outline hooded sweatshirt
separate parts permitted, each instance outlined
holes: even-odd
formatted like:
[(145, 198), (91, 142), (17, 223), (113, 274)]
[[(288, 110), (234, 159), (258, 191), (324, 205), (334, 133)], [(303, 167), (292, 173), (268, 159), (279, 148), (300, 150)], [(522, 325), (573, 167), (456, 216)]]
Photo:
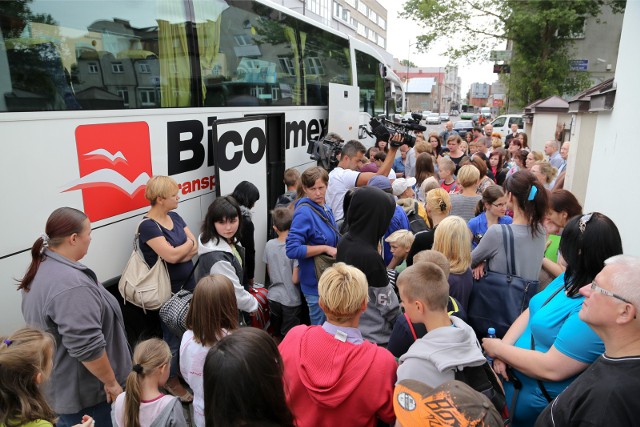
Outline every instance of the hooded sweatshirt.
[(480, 366), (486, 362), (485, 358), (472, 328), (459, 318), (451, 316), (452, 326), (442, 327), (429, 331), (426, 335), (415, 342), (399, 360), (400, 364), (397, 371), (398, 381), (409, 379), (420, 381), (434, 388), (444, 383), (455, 379), (455, 371), (460, 370), (468, 366)]
[[(234, 254), (230, 245), (223, 239), (219, 239), (217, 243), (212, 240), (203, 243), (200, 235), (198, 239), (198, 249), (199, 261), (195, 272), (196, 282), (208, 275), (217, 274), (221, 274), (230, 279), (233, 284), (239, 310), (250, 313), (258, 309), (258, 301), (249, 292), (245, 290), (240, 281), (243, 279), (242, 264)], [(241, 259), (244, 257), (244, 252), (242, 247), (236, 245), (235, 247)]]
[(366, 275), (368, 283), (369, 302), (366, 310), (361, 317), (359, 326), (364, 338), (381, 345), (387, 345), (396, 318), (400, 313), (398, 298), (388, 280), (386, 266), (378, 250), (378, 246), (395, 212), (395, 202), (392, 196), (375, 187), (364, 187), (356, 189), (353, 195), (347, 215), (349, 230), (343, 237), (337, 247), (337, 261), (346, 263), (359, 269)]
[(347, 425), (352, 427), (367, 426), (375, 426), (378, 418), (387, 423), (391, 423), (394, 418), (392, 397), (397, 365), (393, 356), (386, 350), (366, 341), (361, 344), (355, 344), (341, 341), (325, 331), (321, 326), (310, 326), (300, 325), (290, 330), (278, 348), (283, 358), (285, 387), (288, 405), (295, 417), (297, 427), (329, 427)]

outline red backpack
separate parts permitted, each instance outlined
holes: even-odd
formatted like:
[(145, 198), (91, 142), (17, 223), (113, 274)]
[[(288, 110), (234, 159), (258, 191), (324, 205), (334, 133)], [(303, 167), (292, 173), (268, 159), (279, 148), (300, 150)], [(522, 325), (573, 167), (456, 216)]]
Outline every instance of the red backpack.
[(270, 322), (270, 312), (268, 298), (267, 300), (268, 290), (264, 287), (252, 287), (249, 288), (249, 293), (258, 301), (258, 308), (255, 315), (251, 317), (250, 326), (264, 330), (273, 336), (273, 329)]

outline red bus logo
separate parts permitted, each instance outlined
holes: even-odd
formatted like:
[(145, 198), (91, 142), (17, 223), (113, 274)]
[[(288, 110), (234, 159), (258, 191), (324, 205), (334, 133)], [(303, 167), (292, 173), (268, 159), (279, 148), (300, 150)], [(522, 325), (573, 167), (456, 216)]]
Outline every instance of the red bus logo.
[(148, 202), (144, 196), (144, 188), (152, 175), (149, 131), (147, 122), (130, 122), (126, 123), (98, 124), (77, 126), (76, 139), (80, 178), (67, 184), (62, 192), (78, 190), (82, 192), (84, 211), (92, 222), (148, 206)]

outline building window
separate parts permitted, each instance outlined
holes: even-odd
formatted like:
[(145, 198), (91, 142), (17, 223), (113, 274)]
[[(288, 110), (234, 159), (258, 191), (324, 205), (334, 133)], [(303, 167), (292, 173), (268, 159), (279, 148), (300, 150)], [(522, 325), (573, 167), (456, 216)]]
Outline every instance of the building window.
[(378, 35), (378, 39), (377, 42), (380, 47), (385, 48), (386, 48), (385, 43), (385, 38), (381, 37), (383, 36)]
[(366, 16), (368, 16), (369, 10), (368, 6), (362, 2), (359, 2), (357, 8), (359, 12)]
[(124, 103), (123, 105), (126, 107), (129, 106), (129, 92), (127, 88), (119, 88), (116, 90), (116, 94), (122, 98)]
[(369, 19), (373, 22), (377, 24), (377, 20), (378, 16), (376, 12), (370, 9), (369, 12)]
[(334, 16), (338, 19), (348, 23), (350, 22), (350, 11), (342, 6), (342, 5), (336, 2), (334, 2)]
[(99, 72), (99, 68), (97, 63), (91, 63), (93, 62), (89, 63), (88, 64), (88, 73), (93, 74), (98, 74)]
[(383, 18), (379, 16), (378, 19), (378, 24), (382, 29), (386, 29), (386, 20)]
[(287, 57), (279, 57), (279, 61), (282, 68), (286, 73), (292, 76), (295, 76), (295, 69), (294, 64), (292, 59)]
[(140, 101), (142, 106), (155, 106), (156, 104), (156, 96), (155, 89), (149, 88), (150, 89), (140, 88), (139, 91), (140, 97)]
[(377, 43), (377, 33), (374, 31), (370, 29), (368, 29), (368, 39), (373, 42), (376, 43)]
[(253, 39), (251, 35), (247, 34), (239, 34), (234, 36), (235, 41), (238, 46), (242, 46), (253, 45)]
[(305, 75), (324, 75), (324, 69), (321, 62), (319, 58), (315, 57), (310, 57), (305, 59)]
[(362, 36), (365, 37), (366, 37), (367, 33), (367, 29), (364, 24), (363, 24), (359, 22), (357, 24), (357, 33)]
[(114, 62), (111, 64), (112, 72), (117, 74), (122, 73), (124, 73), (124, 67), (122, 62)]
[(140, 62), (142, 63), (138, 63), (138, 69), (140, 73), (151, 73), (151, 68), (148, 63), (144, 62)]

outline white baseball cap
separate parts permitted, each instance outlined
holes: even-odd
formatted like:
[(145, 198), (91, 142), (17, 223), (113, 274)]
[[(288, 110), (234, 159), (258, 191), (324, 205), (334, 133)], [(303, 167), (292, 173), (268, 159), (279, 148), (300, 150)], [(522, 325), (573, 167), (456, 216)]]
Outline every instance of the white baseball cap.
[(393, 181), (392, 186), (393, 195), (398, 196), (405, 192), (407, 188), (412, 187), (416, 184), (416, 180), (413, 176), (409, 178), (400, 178)]

